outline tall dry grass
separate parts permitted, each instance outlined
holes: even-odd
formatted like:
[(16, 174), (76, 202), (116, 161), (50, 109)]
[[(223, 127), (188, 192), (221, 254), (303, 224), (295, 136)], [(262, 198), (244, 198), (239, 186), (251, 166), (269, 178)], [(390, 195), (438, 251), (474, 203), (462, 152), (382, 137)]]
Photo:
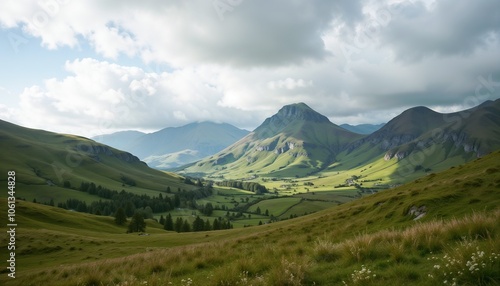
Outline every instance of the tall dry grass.
[(442, 251), (447, 244), (454, 241), (458, 241), (464, 236), (476, 239), (492, 239), (497, 238), (500, 221), (500, 210), (488, 213), (476, 213), (460, 218), (456, 218), (448, 220), (437, 220), (423, 223), (419, 223), (402, 231), (394, 230), (383, 230), (375, 233), (358, 235), (351, 239), (336, 243), (330, 242), (334, 239), (329, 239), (325, 236), (316, 240), (314, 247), (314, 256), (317, 261), (322, 261), (331, 262), (339, 260), (349, 263), (359, 263), (365, 261), (380, 259), (384, 259), (389, 257), (395, 260), (400, 260), (409, 251), (418, 251), (423, 255), (430, 253)]

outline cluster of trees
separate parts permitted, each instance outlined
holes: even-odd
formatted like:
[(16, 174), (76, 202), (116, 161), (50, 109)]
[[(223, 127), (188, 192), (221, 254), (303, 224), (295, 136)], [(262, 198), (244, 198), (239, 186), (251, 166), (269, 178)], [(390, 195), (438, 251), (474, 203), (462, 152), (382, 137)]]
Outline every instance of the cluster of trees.
[(198, 216), (195, 219), (191, 224), (188, 219), (184, 219), (181, 217), (176, 217), (175, 222), (169, 212), (165, 219), (162, 214), (159, 222), (164, 225), (164, 229), (170, 231), (183, 232), (187, 232), (208, 231), (215, 230), (230, 229), (234, 227), (229, 220), (220, 217), (214, 219), (212, 223), (207, 218), (205, 221)]
[(133, 179), (122, 174), (120, 177), (121, 181), (125, 184), (126, 184), (130, 186), (136, 186), (136, 183), (134, 179), (133, 181)]
[[(136, 232), (145, 232), (146, 228), (146, 223), (145, 223), (143, 214), (140, 212), (136, 212), (132, 217), (130, 223), (129, 223), (127, 232), (129, 233)], [(127, 221), (127, 217), (123, 208), (118, 208), (114, 215), (115, 219), (114, 220), (116, 224), (120, 225), (124, 225)]]
[[(57, 206), (61, 208), (100, 215), (114, 215), (119, 207), (123, 208), (127, 217), (132, 217), (136, 211), (143, 213), (144, 218), (152, 218), (154, 213), (163, 212), (167, 212), (179, 207), (197, 209), (196, 200), (210, 196), (212, 193), (212, 186), (202, 186), (195, 190), (188, 191), (178, 188), (176, 193), (172, 193), (171, 188), (167, 187), (166, 194), (160, 193), (158, 197), (145, 195), (139, 195), (122, 190), (120, 192), (103, 187), (92, 182), (82, 182), (79, 187), (74, 189), (105, 199), (88, 203), (84, 201), (76, 199), (69, 199), (65, 202), (58, 203)], [(70, 187), (69, 181), (65, 186)]]
[(268, 191), (266, 187), (255, 182), (245, 182), (239, 181), (228, 180), (215, 183), (219, 186), (223, 186), (236, 188), (244, 190), (251, 191), (257, 194), (261, 194), (269, 192)]

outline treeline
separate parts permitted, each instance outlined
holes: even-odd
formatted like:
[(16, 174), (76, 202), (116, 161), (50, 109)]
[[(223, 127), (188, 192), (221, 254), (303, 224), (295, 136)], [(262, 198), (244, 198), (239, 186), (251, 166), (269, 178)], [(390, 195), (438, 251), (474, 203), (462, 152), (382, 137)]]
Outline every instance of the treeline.
[(204, 220), (197, 216), (195, 220), (191, 223), (187, 219), (185, 220), (181, 217), (177, 217), (174, 223), (172, 216), (168, 214), (165, 219), (162, 214), (159, 222), (164, 225), (164, 229), (169, 231), (184, 232), (210, 231), (214, 230), (231, 229), (234, 227), (229, 220), (220, 217), (214, 219), (212, 224), (209, 219)]
[(80, 186), (77, 190), (96, 196), (105, 200), (94, 201), (88, 205), (87, 202), (76, 199), (69, 199), (64, 202), (60, 202), (57, 206), (61, 208), (75, 210), (79, 212), (83, 212), (106, 216), (113, 215), (119, 207), (123, 208), (127, 217), (132, 217), (136, 210), (142, 212), (145, 218), (152, 218), (154, 213), (167, 212), (179, 207), (192, 208), (197, 208), (196, 200), (210, 196), (212, 193), (212, 186), (202, 186), (195, 190), (189, 191), (178, 189), (176, 193), (172, 193), (170, 187), (167, 187), (165, 196), (161, 193), (157, 196), (140, 195), (128, 192), (112, 190), (92, 182), (82, 182)]
[(255, 182), (246, 182), (230, 180), (226, 180), (228, 181), (215, 182), (219, 186), (224, 186), (229, 187), (236, 188), (253, 192), (257, 194), (261, 194), (269, 192), (268, 191), (266, 187)]

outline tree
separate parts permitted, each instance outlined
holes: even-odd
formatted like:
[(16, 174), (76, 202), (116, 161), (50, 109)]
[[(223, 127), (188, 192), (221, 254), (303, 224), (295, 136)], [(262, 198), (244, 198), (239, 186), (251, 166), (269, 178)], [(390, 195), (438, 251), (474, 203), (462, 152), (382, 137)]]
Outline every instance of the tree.
[(216, 218), (215, 217), (213, 224), (213, 230), (219, 230), (220, 228), (220, 224), (218, 219)]
[(146, 223), (145, 223), (143, 215), (139, 212), (136, 212), (133, 216), (128, 227), (128, 232), (144, 232), (146, 228)]
[(130, 201), (127, 201), (126, 205), (125, 206), (125, 212), (127, 217), (129, 217), (133, 216), (134, 212), (135, 212), (135, 208), (134, 204)]
[(182, 227), (184, 222), (182, 218), (180, 217), (179, 216), (176, 220), (175, 224), (174, 225), (174, 229), (176, 232), (180, 232), (182, 231)]
[(205, 222), (204, 226), (204, 230), (207, 231), (213, 230), (212, 229), (212, 227), (209, 220), (207, 219)]
[(257, 206), (256, 213), (260, 215), (261, 214), (261, 210), (259, 206), (258, 208)]
[(174, 230), (174, 226), (171, 214), (169, 212), (167, 216), (168, 217), (166, 217), (164, 225), (164, 229), (168, 231), (172, 231)]
[(181, 203), (180, 198), (181, 197), (177, 194), (175, 194), (174, 199), (174, 207), (179, 207)]
[(71, 183), (67, 180), (66, 179), (63, 183), (63, 187), (66, 188), (71, 188)]
[(159, 223), (162, 225), (166, 224), (165, 223), (165, 219), (162, 214), (160, 217)]
[(196, 232), (197, 231), (203, 231), (205, 227), (205, 223), (204, 223), (203, 219), (201, 219), (198, 215), (195, 220), (193, 222), (192, 230)]
[(149, 219), (153, 218), (153, 211), (151, 207), (150, 206), (146, 206), (144, 209), (143, 214), (144, 218)]
[(189, 232), (191, 231), (191, 227), (188, 221), (189, 220), (185, 220), (182, 226), (182, 227), (181, 231), (184, 232)]
[(211, 216), (213, 212), (213, 208), (214, 209), (212, 204), (211, 203), (207, 203), (204, 208), (204, 214), (207, 216)]

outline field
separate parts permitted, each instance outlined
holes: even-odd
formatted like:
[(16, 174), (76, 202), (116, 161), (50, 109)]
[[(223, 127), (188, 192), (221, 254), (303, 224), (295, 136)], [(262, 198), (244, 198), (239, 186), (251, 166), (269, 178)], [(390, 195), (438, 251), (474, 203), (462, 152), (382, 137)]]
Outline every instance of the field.
[[(169, 285), (305, 285), (355, 285), (437, 285), (441, 284), (474, 285), (498, 285), (500, 281), (500, 163), (500, 151), (465, 165), (458, 166), (441, 173), (431, 174), (402, 186), (383, 191), (312, 214), (293, 219), (256, 226), (229, 230), (185, 233), (165, 232), (155, 221), (149, 221), (146, 236), (125, 233), (125, 228), (114, 225), (112, 218), (78, 213), (27, 202), (19, 201), (17, 206), (17, 271), (15, 280), (8, 278), (5, 269), (0, 277), (1, 285)], [(277, 201), (282, 210), (301, 199), (282, 197), (261, 202)], [(3, 227), (0, 248), (7, 248), (7, 238)], [(417, 221), (411, 211), (417, 210), (426, 214)], [(0, 199), (0, 212), (6, 213), (6, 199)]]

